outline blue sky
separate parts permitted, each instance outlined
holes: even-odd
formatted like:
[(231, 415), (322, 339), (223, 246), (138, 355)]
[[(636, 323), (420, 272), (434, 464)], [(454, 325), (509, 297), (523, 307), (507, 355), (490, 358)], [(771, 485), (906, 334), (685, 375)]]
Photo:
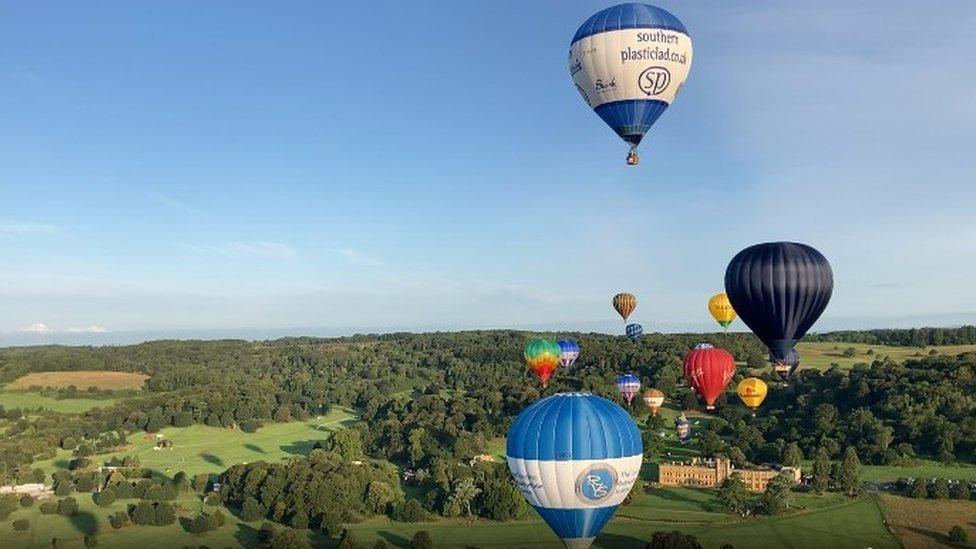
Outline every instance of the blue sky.
[(128, 333), (179, 334), (341, 333), (366, 330), (500, 327), (617, 330), (608, 297), (624, 289), (641, 299), (635, 318), (649, 329), (710, 329), (704, 302), (721, 287), (725, 264), (740, 248), (765, 240), (797, 240), (816, 246), (831, 260), (836, 278), (835, 296), (817, 328), (964, 323), (975, 321), (976, 204), (976, 78), (971, 53), (976, 47), (976, 3), (959, 1), (920, 14), (918, 2), (659, 2), (687, 24), (695, 44), (694, 66), (681, 96), (651, 131), (637, 169), (623, 165), (626, 148), (582, 102), (564, 64), (569, 40), (582, 20), (609, 3), (572, 0), (547, 2), (385, 3), (290, 2), (0, 3), (0, 342), (64, 341)]

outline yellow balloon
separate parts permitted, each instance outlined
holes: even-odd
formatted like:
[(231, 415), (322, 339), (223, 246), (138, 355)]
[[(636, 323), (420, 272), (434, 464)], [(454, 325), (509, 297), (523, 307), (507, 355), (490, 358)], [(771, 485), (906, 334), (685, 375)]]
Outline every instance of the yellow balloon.
[(725, 293), (718, 293), (711, 297), (708, 303), (708, 310), (716, 321), (722, 326), (727, 328), (735, 319), (737, 315)]
[(750, 377), (742, 380), (737, 387), (737, 392), (740, 398), (745, 405), (754, 411), (759, 407), (764, 400), (767, 394), (768, 388), (765, 382), (760, 379), (754, 377)]

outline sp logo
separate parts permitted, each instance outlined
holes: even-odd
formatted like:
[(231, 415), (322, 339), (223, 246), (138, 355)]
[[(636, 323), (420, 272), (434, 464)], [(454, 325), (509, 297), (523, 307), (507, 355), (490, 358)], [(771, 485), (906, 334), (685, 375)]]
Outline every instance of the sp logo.
[(639, 76), (638, 85), (647, 96), (658, 95), (668, 88), (671, 80), (670, 72), (665, 67), (657, 66), (653, 66), (644, 70)]

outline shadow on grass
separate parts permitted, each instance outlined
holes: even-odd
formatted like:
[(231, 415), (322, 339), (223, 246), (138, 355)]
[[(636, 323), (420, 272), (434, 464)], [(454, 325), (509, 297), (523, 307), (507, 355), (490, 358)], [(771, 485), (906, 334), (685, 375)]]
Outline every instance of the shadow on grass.
[(950, 546), (950, 547), (955, 545), (949, 540), (948, 536), (937, 532), (915, 527), (907, 526), (906, 529), (908, 530), (929, 538), (940, 544)]
[(260, 454), (265, 454), (267, 453), (264, 449), (257, 445), (252, 443), (247, 443), (243, 445), (244, 448), (253, 452), (262, 453)]
[(379, 531), (378, 535), (382, 538), (388, 543), (396, 547), (410, 547), (410, 540), (400, 535), (387, 531)]
[(594, 547), (609, 549), (638, 548), (646, 546), (646, 542), (634, 537), (630, 536), (608, 533), (603, 533), (598, 536), (594, 543)]
[(290, 454), (306, 456), (310, 453), (316, 443), (321, 443), (323, 440), (306, 440), (302, 441), (295, 441), (288, 444), (282, 445), (279, 448), (283, 451)]
[(202, 459), (208, 463), (223, 467), (225, 464), (221, 458), (213, 454), (204, 452), (206, 453), (200, 453), (199, 455)]
[(262, 546), (258, 539), (258, 530), (255, 528), (246, 524), (240, 523), (237, 526), (237, 532), (235, 532), (234, 536), (240, 546), (248, 549)]
[(83, 511), (75, 514), (70, 517), (70, 521), (73, 527), (79, 532), (86, 534), (91, 534), (97, 532), (99, 523), (97, 518), (92, 512)]

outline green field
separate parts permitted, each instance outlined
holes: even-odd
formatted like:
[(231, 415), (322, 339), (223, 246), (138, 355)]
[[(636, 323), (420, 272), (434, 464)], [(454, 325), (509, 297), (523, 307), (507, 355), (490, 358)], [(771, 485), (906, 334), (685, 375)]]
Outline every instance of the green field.
[[(118, 454), (138, 456), (143, 468), (151, 469), (161, 475), (170, 477), (178, 471), (184, 471), (190, 474), (222, 472), (234, 464), (261, 460), (274, 461), (291, 456), (308, 454), (314, 443), (327, 438), (327, 434), (355, 422), (355, 414), (350, 410), (336, 407), (326, 416), (304, 422), (271, 423), (262, 427), (255, 433), (246, 433), (236, 430), (196, 425), (184, 428), (168, 427), (160, 432), (173, 443), (173, 449), (154, 450), (155, 439), (146, 440), (143, 433), (134, 433), (128, 437), (134, 448)], [(70, 459), (70, 452), (60, 451), (55, 459), (40, 462), (36, 465), (49, 473), (58, 468), (66, 468)]]
[(25, 409), (32, 409), (41, 408), (61, 413), (81, 413), (97, 407), (104, 407), (113, 405), (118, 399), (110, 398), (93, 399), (89, 398), (80, 398), (58, 399), (34, 392), (16, 391), (0, 391), (0, 406), (6, 409), (20, 408)]
[[(940, 346), (932, 346), (923, 348), (864, 344), (837, 342), (802, 342), (796, 345), (801, 357), (801, 368), (805, 368), (825, 370), (836, 364), (842, 368), (849, 368), (858, 363), (870, 363), (877, 359), (888, 357), (897, 362), (902, 362), (908, 359), (926, 357), (933, 349), (937, 354), (946, 355), (955, 355), (965, 352), (976, 352), (976, 345)], [(852, 357), (843, 357), (844, 351), (849, 348), (855, 349), (856, 354)]]
[[(870, 547), (894, 548), (899, 546), (884, 527), (878, 506), (874, 499), (849, 500), (839, 495), (815, 496), (796, 494), (795, 499), (801, 511), (782, 517), (766, 517), (742, 520), (718, 511), (714, 497), (709, 491), (678, 489), (655, 489), (651, 494), (638, 494), (631, 505), (622, 507), (594, 545), (606, 548), (640, 548), (654, 531), (679, 529), (695, 535), (710, 549), (729, 542), (738, 547), (760, 548), (787, 547), (819, 549), (825, 545), (837, 549)], [(116, 531), (107, 526), (107, 516), (126, 507), (124, 501), (105, 508), (96, 507), (87, 494), (74, 494), (81, 505), (80, 513), (72, 518), (40, 514), (36, 507), (15, 512), (9, 519), (28, 518), (32, 526), (28, 533), (13, 533), (10, 522), (0, 524), (0, 536), (6, 548), (49, 547), (53, 537), (72, 539), (71, 547), (81, 547), (83, 533), (98, 529), (100, 547), (174, 547), (205, 544), (212, 547), (254, 546), (255, 532), (261, 522), (242, 523), (225, 510), (228, 522), (222, 529), (199, 536), (188, 533), (179, 523), (165, 527), (144, 527), (132, 526)], [(563, 547), (539, 518), (503, 523), (480, 520), (444, 519), (434, 522), (409, 524), (392, 522), (385, 518), (376, 518), (349, 526), (361, 544), (368, 547), (380, 538), (395, 546), (406, 546), (415, 531), (423, 529), (430, 532), (437, 547)], [(204, 507), (195, 497), (187, 496), (178, 502), (190, 517)], [(319, 533), (309, 532), (310, 541), (316, 546), (334, 546), (334, 541), (324, 539)]]
[(866, 466), (862, 468), (862, 479), (866, 481), (894, 481), (900, 478), (934, 478), (943, 477), (948, 479), (976, 481), (976, 465), (967, 463), (957, 463), (946, 465), (930, 460), (920, 460), (917, 464), (903, 467), (893, 466)]

